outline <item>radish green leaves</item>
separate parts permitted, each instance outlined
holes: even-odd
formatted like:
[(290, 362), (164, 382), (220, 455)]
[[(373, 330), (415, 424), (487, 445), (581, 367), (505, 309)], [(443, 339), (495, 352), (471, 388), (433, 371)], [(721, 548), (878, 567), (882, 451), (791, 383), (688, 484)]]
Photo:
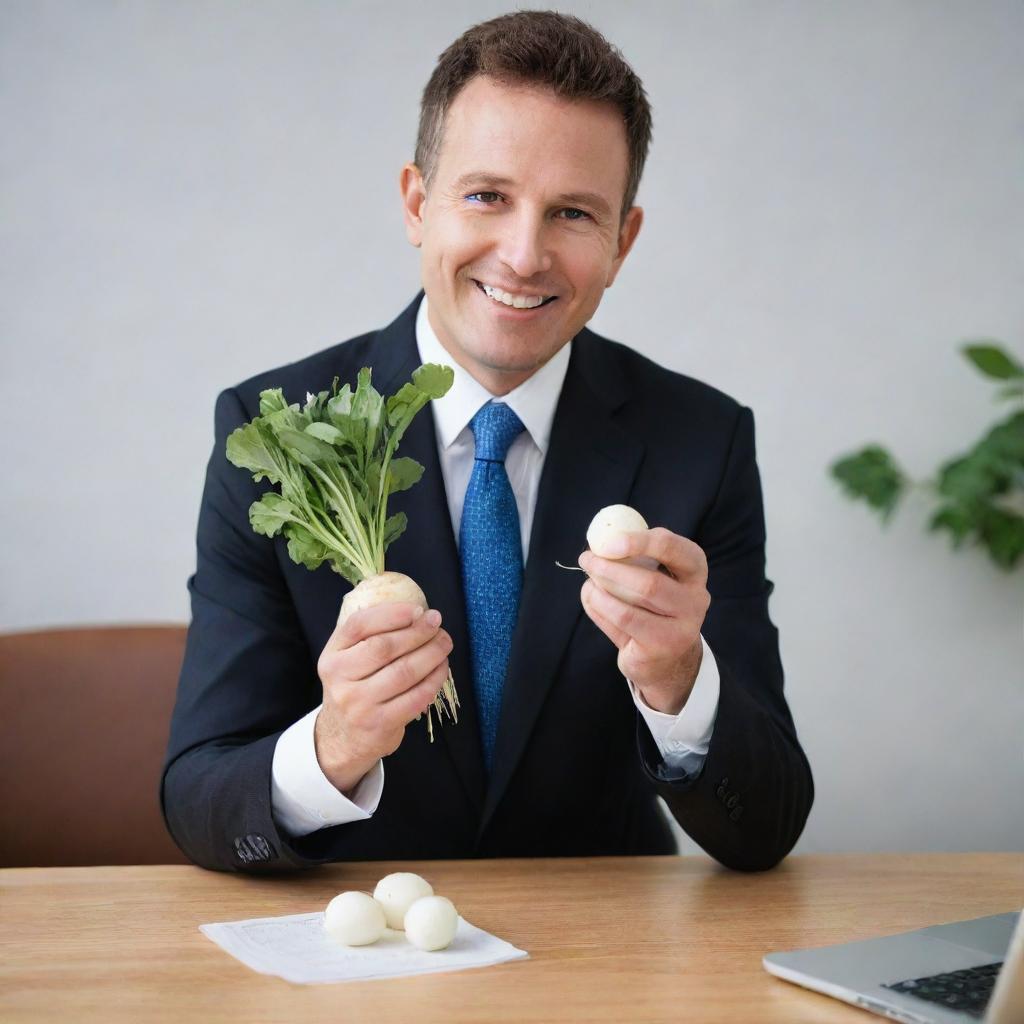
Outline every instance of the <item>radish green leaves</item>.
[(397, 393), (386, 399), (372, 387), (370, 368), (360, 369), (355, 390), (334, 380), (331, 392), (309, 393), (304, 407), (286, 402), (281, 389), (264, 390), (260, 396), (260, 415), (234, 431), (227, 440), (226, 456), (234, 465), (251, 471), (256, 482), (266, 479), (281, 491), (269, 491), (250, 507), (249, 518), (254, 531), (272, 538), (282, 532), (287, 539), (291, 560), (314, 570), (325, 561), (354, 586), (366, 578), (384, 572), (384, 551), (407, 527), (404, 512), (387, 517), (386, 508), (389, 495), (413, 486), (421, 477), (424, 468), (413, 459), (394, 456), (401, 439), (417, 413), (432, 399), (441, 398), (453, 384), (453, 370), (447, 366), (429, 364), (419, 367)]

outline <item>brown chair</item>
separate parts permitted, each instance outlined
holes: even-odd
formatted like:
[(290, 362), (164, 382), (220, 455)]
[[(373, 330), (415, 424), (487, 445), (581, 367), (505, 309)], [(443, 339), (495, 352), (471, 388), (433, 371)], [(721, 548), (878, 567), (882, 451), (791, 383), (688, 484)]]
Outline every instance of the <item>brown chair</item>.
[(188, 863), (167, 832), (159, 807), (159, 781), (186, 635), (183, 625), (60, 629), (0, 635), (0, 866), (36, 866), (122, 864)]

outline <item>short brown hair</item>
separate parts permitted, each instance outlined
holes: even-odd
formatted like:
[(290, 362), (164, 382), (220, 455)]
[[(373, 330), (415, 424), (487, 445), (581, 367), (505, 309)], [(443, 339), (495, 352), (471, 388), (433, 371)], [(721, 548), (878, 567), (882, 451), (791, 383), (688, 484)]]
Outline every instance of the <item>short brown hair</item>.
[(640, 79), (617, 50), (598, 31), (581, 19), (552, 11), (518, 11), (472, 26), (442, 53), (423, 93), (415, 158), (428, 188), (436, 170), (447, 112), (460, 90), (476, 76), (486, 76), (506, 84), (523, 84), (549, 88), (558, 96), (569, 100), (584, 99), (613, 103), (622, 113), (627, 138), (629, 165), (621, 217), (634, 203), (650, 142), (652, 129), (651, 109)]

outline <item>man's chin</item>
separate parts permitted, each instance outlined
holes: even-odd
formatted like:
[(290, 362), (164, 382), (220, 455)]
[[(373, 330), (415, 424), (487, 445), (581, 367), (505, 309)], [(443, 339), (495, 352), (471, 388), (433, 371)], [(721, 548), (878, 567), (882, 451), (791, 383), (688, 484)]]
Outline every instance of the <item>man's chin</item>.
[(476, 320), (475, 327), (471, 321), (465, 341), (465, 350), (483, 365), (494, 370), (506, 370), (510, 372), (520, 372), (541, 366), (561, 347), (556, 336), (552, 334), (550, 325), (545, 325), (543, 332), (539, 332), (536, 325), (502, 325), (496, 329), (493, 324), (481, 324)]
[(491, 373), (514, 376), (532, 372), (544, 365), (553, 353), (549, 351), (545, 354), (538, 352), (511, 351), (505, 344), (486, 347), (475, 346), (465, 349), (477, 364)]

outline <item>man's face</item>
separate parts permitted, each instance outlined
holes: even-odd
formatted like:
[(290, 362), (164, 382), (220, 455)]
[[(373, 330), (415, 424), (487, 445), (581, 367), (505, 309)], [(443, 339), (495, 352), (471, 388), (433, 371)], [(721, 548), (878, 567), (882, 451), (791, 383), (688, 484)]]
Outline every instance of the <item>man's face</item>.
[[(536, 87), (503, 85), (479, 76), (464, 86), (449, 109), (439, 158), (429, 193), (415, 165), (406, 165), (401, 180), (408, 238), (422, 249), (421, 264), (431, 326), (450, 355), (493, 394), (506, 394), (543, 365), (589, 321), (634, 241), (642, 220), (642, 209), (633, 206), (620, 226), (620, 212), (628, 171), (628, 151), (624, 123), (615, 106), (588, 101), (570, 102)], [(509, 297), (531, 308), (509, 306)]]

